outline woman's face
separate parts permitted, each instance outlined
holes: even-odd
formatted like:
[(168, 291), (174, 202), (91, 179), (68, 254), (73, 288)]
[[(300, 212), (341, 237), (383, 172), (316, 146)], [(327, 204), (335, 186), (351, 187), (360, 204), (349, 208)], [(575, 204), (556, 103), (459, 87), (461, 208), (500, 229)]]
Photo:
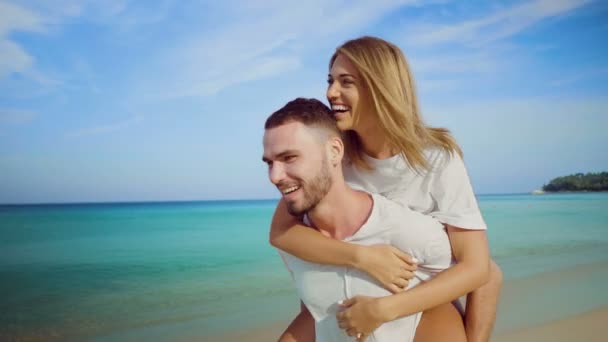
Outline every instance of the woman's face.
[[(355, 130), (357, 131), (365, 126), (366, 119), (369, 119), (369, 115), (362, 115), (365, 109), (364, 98), (362, 90), (362, 85), (359, 73), (352, 63), (344, 56), (339, 53), (330, 70), (328, 78), (327, 98), (336, 119), (339, 130)], [(355, 113), (360, 116), (356, 128), (354, 124), (354, 117)]]

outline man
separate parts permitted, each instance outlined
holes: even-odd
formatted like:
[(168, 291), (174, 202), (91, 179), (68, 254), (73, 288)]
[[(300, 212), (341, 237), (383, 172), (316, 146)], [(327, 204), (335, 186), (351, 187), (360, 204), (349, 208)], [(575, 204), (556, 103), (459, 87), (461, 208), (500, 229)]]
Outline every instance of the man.
[[(344, 153), (344, 145), (329, 109), (318, 100), (296, 99), (274, 113), (267, 120), (265, 125), (263, 161), (267, 163), (270, 181), (279, 189), (291, 215), (303, 217), (304, 222), (330, 237), (363, 245), (390, 244), (420, 260), (418, 276), (409, 283), (413, 286), (451, 265), (452, 256), (449, 241), (442, 224), (432, 218), (409, 210), (380, 196), (354, 190), (345, 183), (342, 171), (342, 160)], [(310, 263), (288, 254), (281, 252), (286, 264), (293, 276), (298, 292), (303, 304), (301, 312), (282, 337), (280, 341), (347, 341), (349, 336), (356, 336), (360, 341), (371, 335), (375, 341), (412, 341), (421, 316), (420, 312), (404, 316), (389, 307), (395, 297), (366, 274), (356, 270), (342, 267)], [(453, 323), (455, 328), (450, 332), (452, 341), (464, 338), (464, 330), (459, 315), (456, 320), (441, 322), (447, 326)], [(310, 318), (315, 320), (315, 336), (306, 336), (307, 329), (301, 329)], [(338, 304), (347, 300), (347, 308)]]

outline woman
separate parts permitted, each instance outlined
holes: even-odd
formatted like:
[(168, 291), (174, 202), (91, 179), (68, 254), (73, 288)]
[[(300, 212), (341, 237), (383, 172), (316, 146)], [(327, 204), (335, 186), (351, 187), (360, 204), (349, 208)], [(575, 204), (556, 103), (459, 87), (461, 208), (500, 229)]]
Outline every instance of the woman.
[[(399, 294), (398, 307), (394, 307), (395, 318), (421, 311), (425, 311), (417, 333), (417, 341), (429, 340), (437, 341), (445, 338), (434, 324), (441, 324), (445, 317), (453, 316), (455, 311), (449, 302), (480, 287), (467, 299), (466, 332), (469, 341), (486, 341), (489, 337), (494, 317), (496, 303), (501, 281), (500, 271), (495, 264), (490, 263), (484, 223), (478, 208), (462, 159), (460, 149), (447, 130), (425, 126), (419, 113), (413, 80), (405, 58), (398, 47), (379, 38), (363, 37), (345, 43), (337, 49), (330, 61), (327, 96), (335, 115), (339, 129), (343, 131), (349, 160), (344, 167), (345, 177), (353, 187), (380, 194), (407, 205), (414, 210), (434, 216), (446, 226), (457, 264), (426, 283)], [(284, 203), (280, 201), (273, 218), (269, 242), (276, 247), (311, 262), (351, 266), (367, 272), (395, 294), (405, 288), (415, 269), (411, 258), (388, 246), (361, 247), (328, 238), (307, 227), (287, 213)], [(364, 335), (381, 323), (370, 315), (377, 301), (369, 298), (354, 298), (346, 302), (347, 309), (338, 317), (342, 327), (350, 333)], [(309, 318), (298, 316), (286, 333), (313, 329)], [(312, 245), (317, 248), (305, 248)]]

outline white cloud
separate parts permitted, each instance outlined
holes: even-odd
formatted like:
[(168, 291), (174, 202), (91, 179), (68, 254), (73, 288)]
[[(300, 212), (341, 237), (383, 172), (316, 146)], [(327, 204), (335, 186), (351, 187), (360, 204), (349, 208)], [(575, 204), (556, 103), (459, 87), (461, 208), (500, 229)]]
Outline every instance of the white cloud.
[(29, 10), (4, 1), (0, 1), (0, 36), (5, 36), (13, 30), (24, 31), (43, 31), (42, 19), (36, 14)]
[(432, 45), (451, 42), (476, 45), (492, 42), (512, 36), (545, 19), (565, 14), (578, 8), (590, 2), (592, 0), (537, 0), (532, 2), (525, 3), (509, 8), (503, 9), (483, 18), (465, 21), (452, 25), (446, 25), (431, 27), (421, 27), (417, 29), (417, 33), (411, 35), (411, 41), (417, 44)]
[(37, 114), (31, 111), (14, 109), (0, 109), (0, 125), (14, 125), (27, 123), (32, 121), (37, 115)]
[(117, 131), (122, 130), (131, 126), (137, 124), (141, 123), (145, 118), (141, 115), (137, 115), (126, 120), (110, 124), (100, 125), (94, 127), (86, 128), (65, 134), (67, 138), (78, 138), (98, 135), (110, 133)]
[(146, 67), (141, 74), (149, 74), (150, 69), (155, 69), (155, 76), (161, 77), (162, 88), (142, 91), (146, 93), (153, 93), (156, 98), (172, 98), (184, 96), (206, 96), (214, 94), (231, 85), (267, 78), (286, 72), (293, 72), (301, 66), (303, 57), (332, 48), (342, 41), (341, 37), (347, 33), (351, 39), (353, 33), (365, 29), (368, 25), (394, 10), (407, 5), (419, 5), (420, 1), (383, 1), (375, 2), (334, 0), (330, 1), (296, 2), (279, 2), (273, 3), (261, 2), (249, 3), (246, 7), (236, 6), (229, 2), (214, 10), (226, 18), (221, 26), (197, 32), (177, 43), (175, 47), (170, 49), (170, 53), (163, 55)]
[(411, 66), (415, 73), (434, 73), (443, 74), (448, 73), (453, 74), (468, 73), (484, 73), (496, 71), (500, 66), (500, 60), (496, 55), (495, 51), (476, 50), (476, 52), (456, 52), (449, 54), (441, 54), (435, 53), (422, 56), (417, 55), (413, 55), (411, 59)]
[(10, 39), (9, 36), (12, 32), (18, 31), (39, 32), (43, 31), (43, 24), (41, 19), (38, 15), (26, 9), (7, 2), (0, 1), (0, 79), (1, 79), (13, 73), (24, 73), (32, 68), (35, 59), (30, 55), (19, 45)]
[(41, 85), (55, 85), (63, 83), (46, 75), (36, 67), (36, 58), (27, 52), (25, 48), (10, 36), (15, 32), (32, 32), (42, 34), (46, 34), (61, 27), (67, 17), (86, 16), (87, 20), (112, 23), (112, 20), (127, 10), (127, 0), (101, 1), (94, 0), (82, 1), (71, 0), (43, 1), (24, 1), (18, 4), (0, 0), (0, 80), (4, 79), (13, 74), (19, 74)]
[(33, 58), (18, 45), (7, 39), (0, 39), (0, 79), (4, 78), (13, 73), (24, 73), (30, 69), (33, 64)]

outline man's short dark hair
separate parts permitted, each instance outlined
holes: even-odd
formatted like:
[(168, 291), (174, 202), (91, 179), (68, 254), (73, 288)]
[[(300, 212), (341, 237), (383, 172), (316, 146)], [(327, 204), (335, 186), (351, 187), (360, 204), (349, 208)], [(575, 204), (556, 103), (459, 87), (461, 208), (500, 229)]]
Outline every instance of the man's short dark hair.
[(270, 129), (292, 122), (300, 122), (307, 126), (313, 126), (325, 128), (333, 132), (340, 136), (340, 132), (337, 127), (335, 119), (329, 107), (317, 99), (298, 98), (289, 102), (284, 106), (269, 116), (265, 124), (265, 129)]

